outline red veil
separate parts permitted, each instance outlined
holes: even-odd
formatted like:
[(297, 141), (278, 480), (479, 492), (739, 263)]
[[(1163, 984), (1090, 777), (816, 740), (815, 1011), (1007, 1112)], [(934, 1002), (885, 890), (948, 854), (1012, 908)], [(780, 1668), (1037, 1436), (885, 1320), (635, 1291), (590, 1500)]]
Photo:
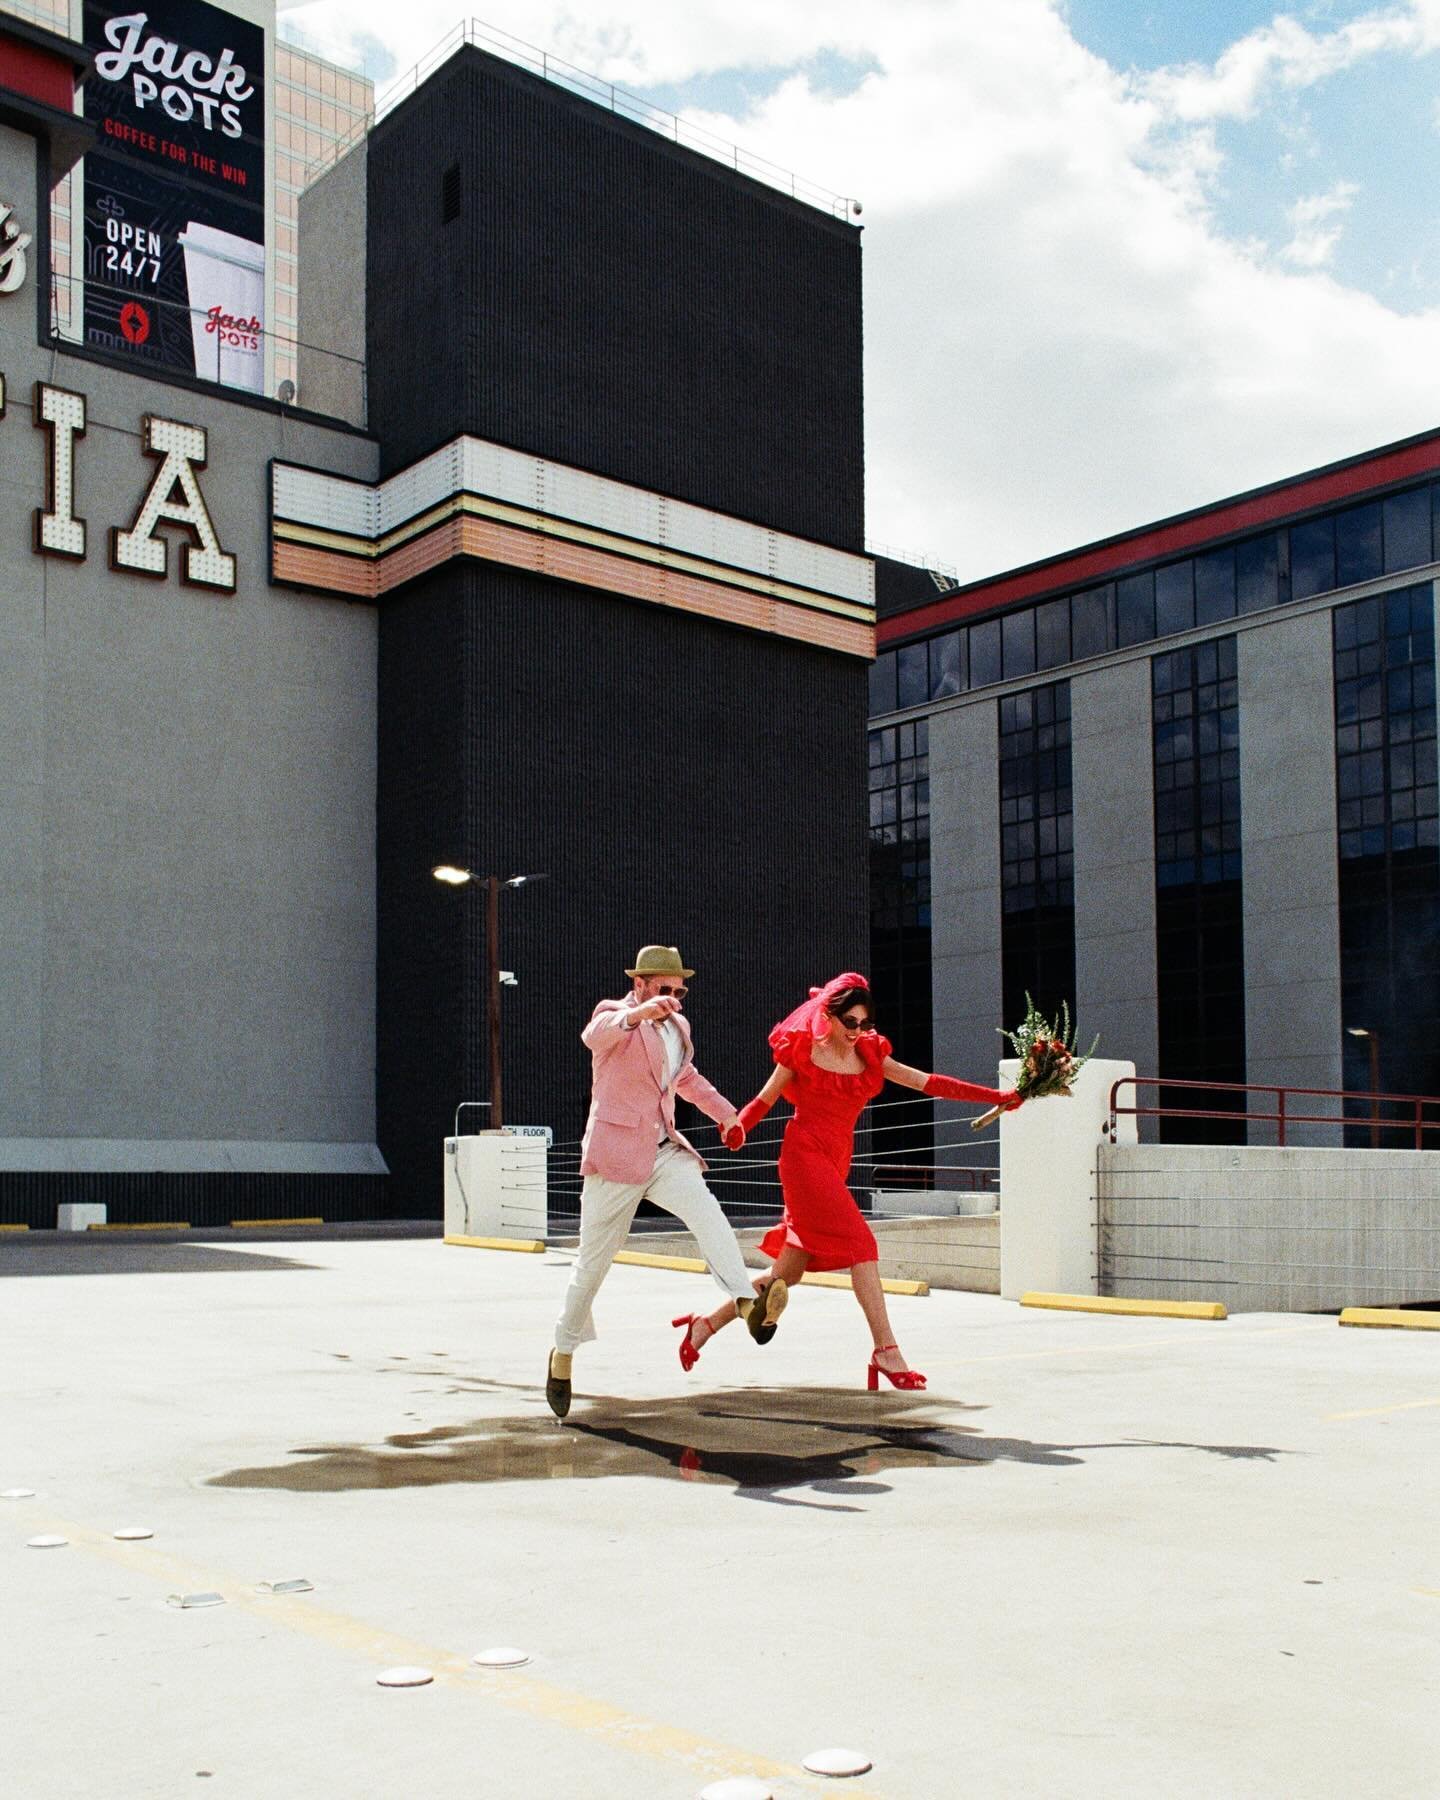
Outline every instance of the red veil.
[(827, 1036), (829, 1028), (826, 1010), (829, 1002), (847, 989), (862, 989), (869, 993), (869, 983), (864, 975), (851, 971), (836, 976), (822, 987), (809, 989), (809, 998), (790, 1013), (771, 1030), (768, 1041), (777, 1062), (793, 1066), (792, 1057), (803, 1045), (807, 1060), (810, 1046), (818, 1039)]

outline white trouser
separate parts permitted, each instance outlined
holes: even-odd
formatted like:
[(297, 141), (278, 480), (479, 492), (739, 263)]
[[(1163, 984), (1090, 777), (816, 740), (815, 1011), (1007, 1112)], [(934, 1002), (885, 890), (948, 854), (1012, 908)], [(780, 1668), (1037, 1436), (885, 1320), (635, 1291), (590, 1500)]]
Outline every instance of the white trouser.
[(668, 1140), (659, 1146), (654, 1166), (647, 1180), (629, 1184), (589, 1174), (583, 1182), (578, 1254), (555, 1334), (556, 1349), (567, 1354), (596, 1337), (591, 1305), (617, 1253), (623, 1248), (640, 1201), (649, 1200), (676, 1216), (691, 1232), (718, 1285), (733, 1299), (754, 1299), (755, 1290), (732, 1229), (708, 1187), (697, 1159)]

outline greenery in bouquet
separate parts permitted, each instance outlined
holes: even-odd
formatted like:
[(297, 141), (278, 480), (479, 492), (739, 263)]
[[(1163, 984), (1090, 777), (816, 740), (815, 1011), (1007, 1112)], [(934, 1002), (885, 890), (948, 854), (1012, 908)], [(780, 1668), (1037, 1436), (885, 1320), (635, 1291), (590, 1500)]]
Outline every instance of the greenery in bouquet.
[(1027, 991), (1025, 1019), (1015, 1031), (1000, 1031), (1010, 1044), (1020, 1064), (1015, 1083), (1016, 1090), (1025, 1100), (1068, 1095), (1080, 1070), (1093, 1054), (1099, 1041), (1098, 1034), (1086, 1052), (1079, 1055), (1067, 1003), (1063, 1002), (1059, 1019), (1052, 1023), (1041, 1014)]

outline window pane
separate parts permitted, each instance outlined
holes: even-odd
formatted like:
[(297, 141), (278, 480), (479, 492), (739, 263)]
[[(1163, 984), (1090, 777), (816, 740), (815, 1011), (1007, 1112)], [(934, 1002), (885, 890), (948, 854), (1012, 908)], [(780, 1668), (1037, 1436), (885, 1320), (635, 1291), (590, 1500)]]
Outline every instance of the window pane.
[(1117, 585), (1117, 612), (1118, 644), (1123, 647), (1149, 641), (1155, 636), (1154, 572), (1147, 571), (1142, 574), (1122, 578)]
[(1194, 560), (1195, 604), (1196, 623), (1200, 625), (1214, 624), (1234, 616), (1236, 608), (1236, 573), (1234, 548), (1229, 546), (1196, 556)]
[(1075, 660), (1104, 653), (1114, 647), (1111, 615), (1113, 611), (1114, 588), (1112, 583), (1071, 596), (1072, 654)]
[(1417, 567), (1431, 560), (1430, 498), (1428, 489), (1421, 488), (1389, 496), (1383, 502), (1384, 570), (1388, 572)]
[(1297, 601), (1335, 588), (1334, 521), (1331, 515), (1290, 527), (1290, 554), (1292, 598)]
[(1338, 586), (1344, 586), (1377, 578), (1382, 572), (1381, 535), (1381, 508), (1379, 502), (1371, 502), (1337, 514), (1334, 521)]
[(1005, 615), (1002, 621), (1003, 657), (1004, 678), (1008, 680), (1035, 673), (1035, 621), (1033, 609), (1027, 608), (1021, 611)]
[(1155, 570), (1155, 593), (1156, 635), (1162, 636), (1192, 628), (1195, 624), (1192, 563), (1188, 560), (1164, 566)]
[(895, 710), (896, 704), (896, 656), (894, 651), (887, 651), (878, 656), (871, 665), (869, 673), (869, 712), (872, 717)]
[(1070, 616), (1068, 599), (1061, 599), (1040, 605), (1036, 610), (1037, 667), (1042, 669), (1057, 667), (1069, 662), (1071, 656), (1070, 643)]
[(928, 698), (928, 644), (922, 643), (902, 647), (898, 652), (898, 704), (902, 708), (923, 704)]
[(961, 693), (965, 685), (962, 655), (964, 639), (959, 631), (952, 631), (930, 640), (930, 698), (937, 699)]
[(1000, 620), (993, 619), (971, 626), (970, 631), (970, 684), (973, 689), (998, 682), (1001, 676)]
[(1275, 606), (1279, 600), (1279, 539), (1274, 533), (1240, 543), (1235, 547), (1237, 608), (1240, 613), (1248, 613)]

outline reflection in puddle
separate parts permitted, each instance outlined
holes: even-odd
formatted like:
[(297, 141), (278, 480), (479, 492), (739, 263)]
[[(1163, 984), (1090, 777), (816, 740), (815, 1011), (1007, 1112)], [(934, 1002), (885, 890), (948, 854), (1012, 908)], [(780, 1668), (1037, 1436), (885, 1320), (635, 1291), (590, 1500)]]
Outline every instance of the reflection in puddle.
[[(1059, 1468), (1079, 1464), (1081, 1449), (1192, 1449), (1228, 1458), (1272, 1459), (1278, 1452), (1260, 1447), (1176, 1444), (1131, 1440), (1112, 1445), (1062, 1445), (992, 1437), (956, 1420), (971, 1408), (923, 1394), (877, 1396), (808, 1388), (746, 1388), (659, 1399), (588, 1399), (563, 1428), (548, 1417), (501, 1415), (387, 1437), (382, 1444), (325, 1444), (297, 1447), (281, 1465), (239, 1469), (211, 1478), (207, 1486), (317, 1492), (361, 1491), (446, 1484), (657, 1476), (726, 1487), (742, 1498), (844, 1511), (861, 1510), (844, 1502), (889, 1493), (881, 1475), (898, 1468), (964, 1469), (1004, 1460)], [(510, 1400), (531, 1390), (477, 1383), (476, 1388)], [(836, 1498), (808, 1501), (790, 1496), (802, 1491)]]

